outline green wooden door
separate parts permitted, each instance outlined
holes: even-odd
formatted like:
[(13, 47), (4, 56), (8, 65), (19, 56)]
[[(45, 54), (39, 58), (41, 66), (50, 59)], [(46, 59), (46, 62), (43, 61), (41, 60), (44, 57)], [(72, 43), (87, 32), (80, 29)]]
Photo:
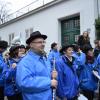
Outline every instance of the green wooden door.
[(61, 22), (61, 31), (62, 35), (61, 33), (62, 37), (61, 35), (62, 45), (68, 44), (72, 44), (76, 42), (77, 42), (78, 38), (78, 37), (80, 34), (80, 20), (79, 16), (71, 18), (70, 18)]

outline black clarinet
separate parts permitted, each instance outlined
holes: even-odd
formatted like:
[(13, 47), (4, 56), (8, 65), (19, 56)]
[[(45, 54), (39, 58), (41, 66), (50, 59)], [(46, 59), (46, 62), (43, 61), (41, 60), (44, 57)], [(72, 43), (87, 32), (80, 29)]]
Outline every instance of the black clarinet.
[[(56, 90), (57, 89), (53, 88), (53, 96), (52, 100), (55, 100), (56, 96)], [(53, 70), (55, 71), (56, 70), (55, 65), (55, 57), (53, 60)]]

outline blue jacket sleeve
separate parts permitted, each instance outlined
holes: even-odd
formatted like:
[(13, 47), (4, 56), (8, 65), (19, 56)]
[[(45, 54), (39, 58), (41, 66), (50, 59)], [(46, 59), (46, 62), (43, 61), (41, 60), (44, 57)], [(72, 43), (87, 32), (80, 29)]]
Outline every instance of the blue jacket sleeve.
[(51, 85), (51, 81), (50, 77), (40, 76), (35, 74), (35, 71), (34, 73), (30, 70), (34, 70), (35, 69), (31, 69), (28, 67), (33, 65), (29, 64), (28, 65), (27, 67), (25, 63), (21, 63), (19, 64), (18, 64), (17, 68), (16, 81), (20, 89), (25, 92), (31, 93), (36, 92), (34, 93), (44, 91), (50, 89)]
[(48, 60), (49, 60), (51, 64), (51, 68), (53, 71), (53, 62), (54, 56), (53, 52), (50, 52), (48, 56)]
[(65, 97), (64, 92), (63, 86), (64, 88), (63, 79), (63, 71), (62, 67), (63, 67), (61, 63), (58, 61), (56, 63), (56, 69), (58, 73), (58, 81), (57, 92), (57, 96), (62, 98)]
[(100, 64), (100, 53), (97, 58), (97, 62), (99, 66)]
[(0, 61), (0, 69), (3, 69), (5, 65), (5, 64), (1, 59)]
[(3, 70), (3, 77), (5, 80), (10, 79), (12, 79), (12, 76), (13, 78), (16, 72), (16, 69), (10, 68), (12, 67), (5, 66)]

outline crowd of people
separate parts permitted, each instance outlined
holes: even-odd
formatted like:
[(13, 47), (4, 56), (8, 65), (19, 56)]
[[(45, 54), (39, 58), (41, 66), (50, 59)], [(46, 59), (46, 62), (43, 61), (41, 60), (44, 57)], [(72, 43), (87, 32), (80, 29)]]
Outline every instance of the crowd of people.
[(44, 50), (47, 37), (46, 35), (42, 34), (38, 31), (34, 31), (26, 41), (27, 47), (23, 45), (17, 44), (9, 48), (9, 51), (6, 51), (8, 45), (7, 41), (0, 40), (0, 45), (0, 100), (4, 100), (5, 95), (6, 96), (8, 100), (78, 100), (79, 95), (82, 94), (89, 100), (93, 100), (95, 95), (95, 91), (99, 88), (99, 95), (97, 99), (100, 100), (100, 90), (99, 86), (100, 74), (100, 40), (96, 40), (94, 41), (95, 47), (93, 48), (90, 42), (89, 34), (87, 31), (83, 32), (83, 35), (80, 35), (76, 44), (69, 44), (62, 46), (59, 50), (58, 48), (58, 44), (54, 42), (51, 45), (51, 49), (48, 55)]

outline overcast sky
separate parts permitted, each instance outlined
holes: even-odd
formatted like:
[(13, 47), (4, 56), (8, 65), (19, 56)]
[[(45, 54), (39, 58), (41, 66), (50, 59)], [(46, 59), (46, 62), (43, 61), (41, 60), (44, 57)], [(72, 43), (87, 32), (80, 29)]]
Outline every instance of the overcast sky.
[[(11, 3), (11, 8), (13, 13), (14, 12), (23, 7), (37, 0), (5, 0)], [(44, 0), (46, 2), (53, 1), (51, 0)], [(42, 2), (43, 0), (39, 0), (37, 1)], [(37, 5), (38, 5), (38, 4), (37, 3)]]

